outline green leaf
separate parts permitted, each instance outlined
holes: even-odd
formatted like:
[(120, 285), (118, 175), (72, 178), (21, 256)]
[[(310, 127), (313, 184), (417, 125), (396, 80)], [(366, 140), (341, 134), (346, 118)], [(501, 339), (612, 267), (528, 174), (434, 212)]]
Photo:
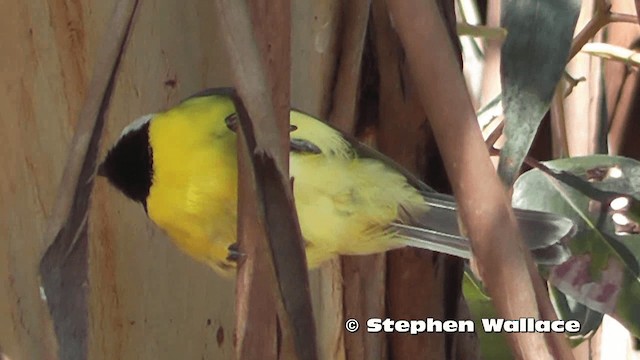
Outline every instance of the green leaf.
[(463, 280), (463, 293), (473, 318), (473, 320), (476, 325), (476, 330), (480, 347), (481, 358), (486, 359), (512, 359), (513, 357), (505, 337), (502, 333), (489, 333), (483, 332), (482, 325), (482, 318), (498, 318), (497, 313), (491, 300), (485, 293), (480, 283), (469, 270), (466, 270)]
[[(578, 232), (568, 245), (574, 255), (565, 263), (548, 269), (550, 283), (577, 301), (598, 312), (611, 315), (624, 325), (636, 336), (640, 336), (640, 284), (639, 278), (640, 238), (639, 234), (623, 235), (616, 233), (616, 226), (612, 220), (610, 202), (616, 198), (627, 197), (633, 205), (640, 196), (640, 162), (623, 157), (599, 155), (549, 161), (544, 164), (558, 174), (565, 170), (571, 177), (551, 176), (537, 169), (524, 173), (514, 185), (513, 206), (528, 209), (551, 212), (569, 217), (578, 225)], [(577, 186), (576, 179), (582, 182), (577, 190), (563, 182), (562, 178)], [(602, 194), (608, 194), (611, 198), (603, 199)]]
[(548, 109), (556, 87), (561, 77), (567, 61), (573, 34), (581, 6), (581, 0), (502, 0), (501, 5), (502, 11), (501, 26), (507, 29), (508, 35), (503, 46), (501, 56), (501, 74), (503, 94), (503, 103), (506, 121), (504, 131), (506, 141), (501, 151), (498, 172), (506, 184), (512, 184), (532, 143), (540, 123)]
[(570, 296), (561, 292), (554, 287), (550, 287), (549, 291), (551, 300), (560, 319), (567, 321), (570, 320), (577, 320), (581, 325), (579, 333), (571, 334), (570, 339), (573, 346), (577, 346), (585, 340), (589, 339), (601, 325), (604, 315), (597, 311), (591, 309), (580, 303)]

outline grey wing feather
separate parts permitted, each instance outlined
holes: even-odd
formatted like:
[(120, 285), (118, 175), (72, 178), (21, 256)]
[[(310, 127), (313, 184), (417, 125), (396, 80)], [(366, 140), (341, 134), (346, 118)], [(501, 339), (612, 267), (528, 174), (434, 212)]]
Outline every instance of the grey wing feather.
[[(400, 221), (392, 225), (398, 235), (404, 239), (408, 245), (445, 253), (465, 258), (470, 258), (471, 252), (469, 240), (461, 234), (458, 223), (456, 202), (452, 196), (438, 193), (424, 193), (423, 195), (430, 208), (426, 211), (417, 212), (411, 209), (401, 209)], [(525, 243), (533, 253), (534, 258), (538, 264), (552, 265), (559, 264), (567, 260), (571, 254), (565, 242), (575, 235), (576, 229), (575, 224), (570, 219), (550, 213), (519, 209), (514, 210)]]
[[(407, 245), (445, 253), (465, 258), (471, 258), (470, 241), (460, 234), (457, 218), (457, 210), (454, 196), (442, 194), (436, 192), (410, 172), (385, 155), (359, 141), (353, 137), (328, 124), (342, 134), (345, 140), (350, 143), (352, 147), (359, 157), (376, 159), (403, 175), (407, 180), (408, 184), (421, 191), (430, 209), (423, 213), (416, 213), (410, 209), (401, 208), (400, 221), (391, 225), (404, 240)], [(566, 261), (571, 254), (565, 242), (575, 235), (576, 229), (575, 224), (570, 219), (550, 213), (519, 209), (514, 209), (525, 243), (530, 248), (537, 263), (553, 265)]]

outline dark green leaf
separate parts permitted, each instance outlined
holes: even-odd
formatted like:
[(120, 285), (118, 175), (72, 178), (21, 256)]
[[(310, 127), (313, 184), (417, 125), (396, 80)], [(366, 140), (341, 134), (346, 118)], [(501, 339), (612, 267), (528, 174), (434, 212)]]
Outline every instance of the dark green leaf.
[[(574, 255), (565, 263), (548, 269), (549, 281), (561, 291), (597, 312), (608, 314), (619, 320), (636, 336), (640, 335), (640, 287), (638, 260), (640, 256), (640, 236), (636, 234), (626, 235), (617, 234), (610, 206), (611, 199), (593, 199), (584, 194), (609, 194), (613, 197), (625, 197), (631, 200), (629, 204), (635, 204), (640, 195), (640, 162), (628, 158), (598, 155), (584, 157), (556, 160), (544, 164), (554, 171), (565, 171), (583, 180), (580, 191), (539, 170), (532, 170), (520, 177), (514, 186), (513, 205), (522, 208), (550, 212), (570, 217), (578, 226), (578, 234), (568, 243)], [(637, 218), (631, 205), (629, 220)], [(595, 188), (589, 191), (585, 186)]]
[(576, 334), (572, 334), (571, 338), (573, 347), (581, 343), (581, 342), (590, 338), (602, 323), (603, 318), (603, 314), (597, 311), (591, 309), (582, 304), (571, 297), (561, 292), (554, 287), (550, 287), (550, 296), (555, 309), (561, 319), (566, 321), (571, 320), (577, 320), (581, 325), (580, 332)]
[(513, 358), (505, 337), (502, 333), (487, 333), (482, 330), (482, 318), (498, 318), (497, 313), (491, 300), (485, 293), (480, 283), (468, 269), (463, 279), (463, 294), (471, 312), (476, 329), (480, 346), (481, 358), (486, 359), (509, 359)]
[(503, 103), (506, 122), (504, 132), (506, 140), (501, 152), (499, 166), (499, 173), (505, 183), (512, 184), (532, 143), (540, 123), (548, 109), (555, 89), (561, 77), (567, 61), (573, 34), (582, 2), (578, 0), (503, 0), (501, 4), (502, 12), (501, 24), (507, 29), (508, 35), (502, 48), (501, 73), (503, 96)]

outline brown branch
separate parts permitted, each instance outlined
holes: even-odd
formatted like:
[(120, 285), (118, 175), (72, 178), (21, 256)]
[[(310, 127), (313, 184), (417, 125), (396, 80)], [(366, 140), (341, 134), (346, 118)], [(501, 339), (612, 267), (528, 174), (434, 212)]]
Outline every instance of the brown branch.
[[(492, 165), (478, 125), (473, 107), (444, 26), (434, 2), (427, 2), (412, 0), (388, 0), (390, 14), (406, 51), (410, 69), (424, 108), (433, 128), (457, 200), (462, 221), (472, 242), (474, 257), (500, 317), (508, 319), (517, 319), (525, 317), (540, 318), (538, 301), (550, 301), (544, 293), (540, 293), (544, 287), (538, 274), (530, 272), (534, 267), (529, 253), (525, 251), (506, 192)], [(538, 359), (573, 358), (564, 336), (550, 336), (547, 344), (544, 334), (530, 333), (510, 333), (507, 337), (516, 357), (522, 359)], [(440, 49), (437, 57), (433, 55), (432, 49)]]
[(493, 40), (497, 41), (502, 42), (506, 39), (507, 33), (506, 29), (499, 27), (494, 27), (482, 25), (477, 25), (466, 23), (457, 23), (456, 28), (457, 32), (459, 36), (468, 36), (479, 37), (484, 38), (488, 40)]
[[(271, 96), (264, 96), (270, 92), (269, 82), (252, 29), (246, 3), (230, 0), (216, 0), (216, 6), (222, 33), (232, 65), (234, 81), (239, 95), (234, 98), (240, 119), (240, 134), (246, 142), (250, 172), (238, 174), (240, 178), (249, 177), (256, 192), (255, 206), (257, 215), (254, 224), (267, 235), (241, 239), (240, 250), (261, 260), (254, 259), (268, 266), (252, 272), (254, 276), (259, 272), (269, 274), (266, 279), (275, 295), (285, 348), (290, 341), (293, 345), (291, 357), (301, 359), (317, 359), (315, 328), (311, 306), (306, 259), (289, 181), (286, 171), (288, 148), (288, 141), (282, 141), (283, 137), (288, 137), (288, 116), (277, 118)], [(262, 336), (277, 336), (259, 323), (250, 323), (245, 325), (258, 332), (262, 330)], [(239, 349), (239, 354), (250, 358), (249, 353)], [(291, 8), (283, 2), (275, 8)], [(242, 348), (257, 345), (244, 342)], [(256, 252), (263, 248), (265, 252)], [(289, 84), (279, 83), (284, 87)]]
[(638, 19), (636, 15), (628, 14), (624, 14), (612, 12), (609, 16), (610, 20), (610, 23), (617, 22), (636, 24), (638, 24)]
[(553, 157), (556, 158), (565, 157), (569, 155), (568, 139), (566, 132), (566, 125), (564, 109), (564, 105), (565, 91), (564, 82), (561, 81), (556, 88), (550, 108), (552, 140), (552, 147)]
[[(363, 65), (363, 60), (371, 4), (371, 0), (354, 0), (340, 3), (342, 7), (339, 30), (342, 35), (338, 52), (336, 80), (332, 96), (332, 109), (329, 118), (331, 123), (346, 133), (354, 134), (360, 111), (361, 89), (366, 85), (361, 84)], [(385, 273), (385, 254), (378, 254), (369, 256), (342, 256), (340, 264), (342, 279), (342, 291), (343, 321), (348, 318), (363, 319), (374, 317), (383, 317), (385, 309), (384, 295)], [(344, 335), (344, 328), (327, 330), (343, 332), (344, 352), (347, 359), (382, 358), (386, 352), (385, 334), (369, 334), (363, 331)]]
[(343, 3), (342, 22), (342, 31), (339, 65), (337, 72), (337, 79), (333, 96), (333, 107), (330, 117), (330, 122), (343, 131), (352, 134), (355, 129), (359, 96), (361, 68), (366, 34), (369, 22), (369, 9), (371, 5), (371, 0), (354, 0)]
[(582, 76), (578, 78), (573, 78), (570, 74), (565, 71), (564, 74), (563, 79), (566, 81), (567, 85), (567, 89), (564, 89), (566, 90), (562, 92), (562, 99), (569, 97), (569, 96), (573, 91), (581, 82), (585, 82), (587, 80), (586, 77)]
[(118, 66), (137, 6), (138, 0), (120, 0), (116, 5), (109, 24), (109, 29), (115, 29), (115, 32), (111, 31), (104, 34), (96, 59), (92, 76), (88, 88), (87, 94), (79, 115), (74, 135), (71, 141), (71, 146), (56, 199), (48, 221), (44, 238), (47, 243), (52, 240), (68, 220), (75, 197), (77, 186), (87, 184), (80, 181), (80, 175), (84, 168), (91, 141), (91, 137), (96, 130), (101, 135), (100, 123), (99, 119), (104, 110)]
[(605, 26), (613, 22), (617, 22), (638, 23), (638, 19), (636, 16), (628, 14), (612, 13), (610, 10), (611, 6), (609, 2), (608, 6), (602, 4), (598, 6), (595, 15), (578, 34), (574, 39), (570, 48), (569, 59), (573, 58), (591, 38), (592, 38)]
[[(609, 134), (609, 140), (610, 154), (615, 155), (623, 153), (623, 148), (625, 137), (629, 133), (634, 134), (632, 124), (636, 118), (633, 115), (634, 107), (633, 105), (637, 98), (638, 72), (629, 72), (626, 67), (616, 100), (613, 104), (610, 117)], [(631, 154), (624, 154), (628, 156)]]
[[(263, 227), (254, 225), (260, 215), (255, 203), (257, 196), (253, 176), (238, 176), (238, 221), (237, 225), (239, 249), (246, 256), (244, 262), (239, 266), (236, 281), (236, 358), (241, 359), (277, 359), (279, 348), (277, 336), (278, 326), (275, 293), (273, 285), (273, 275), (266, 271), (260, 271), (271, 266), (267, 257), (258, 255), (268, 252), (268, 245), (266, 241), (256, 241), (266, 237)], [(267, 7), (259, 0), (249, 1), (256, 40), (260, 50), (263, 65), (267, 71), (272, 99), (277, 116), (280, 134), (283, 126), (288, 127), (290, 67), (290, 9), (281, 9), (277, 6), (288, 6), (280, 0)], [(239, 174), (253, 174), (250, 152), (244, 136), (239, 136), (237, 149)], [(290, 353), (291, 344), (287, 343), (282, 352)], [(288, 136), (281, 136), (281, 141), (288, 142)], [(287, 333), (284, 340), (290, 339)], [(281, 143), (280, 147), (287, 146)]]
[[(290, 102), (291, 67), (291, 5), (289, 0), (279, 0), (275, 1), (265, 0), (248, 0), (251, 16), (254, 27), (254, 35), (258, 44), (270, 86), (270, 90), (276, 116), (278, 129), (280, 135), (280, 147), (287, 153), (289, 149), (289, 124)], [(287, 157), (283, 163), (285, 174), (288, 174), (289, 165)]]
[[(501, 94), (500, 64), (501, 48), (503, 42), (487, 39), (484, 43), (484, 66), (482, 72), (482, 80), (479, 105), (483, 107), (493, 99)], [(487, 25), (496, 27), (500, 25), (501, 9), (501, 0), (487, 0), (487, 10), (486, 19)]]
[[(238, 176), (238, 220), (237, 224), (239, 249), (243, 254), (244, 260), (240, 263), (236, 280), (236, 340), (234, 344), (237, 359), (248, 359), (261, 358), (267, 360), (273, 360), (278, 359), (278, 342), (276, 337), (278, 322), (275, 294), (273, 286), (273, 276), (269, 271), (259, 271), (273, 266), (267, 257), (259, 255), (268, 252), (268, 244), (264, 241), (256, 241), (256, 239), (264, 239), (266, 235), (263, 226), (256, 226), (256, 222), (259, 217), (259, 213), (255, 203), (257, 196), (254, 185), (255, 179), (251, 176)], [(238, 174), (253, 174), (252, 163), (244, 136), (238, 136)]]
[[(104, 33), (95, 62), (86, 97), (80, 112), (56, 200), (47, 223), (43, 240), (45, 244), (50, 244), (41, 258), (39, 269), (40, 277), (57, 337), (58, 359), (81, 359), (87, 357), (88, 313), (86, 282), (88, 278), (88, 246), (87, 223), (90, 195), (93, 187), (99, 143), (102, 133), (104, 117), (112, 92), (118, 68), (138, 4), (138, 0), (121, 0), (116, 5), (107, 27), (110, 31)], [(49, 330), (45, 330), (47, 351), (53, 357), (52, 349), (56, 340)], [(43, 319), (43, 326), (49, 327), (49, 319)]]
[(638, 52), (624, 47), (611, 44), (594, 42), (587, 44), (583, 47), (582, 52), (590, 55), (599, 57), (605, 60), (617, 61), (629, 66), (640, 67), (640, 53)]
[(569, 55), (569, 59), (573, 58), (589, 40), (595, 36), (597, 32), (601, 30), (605, 26), (609, 23), (609, 18), (607, 14), (600, 13), (596, 13), (594, 16), (580, 32), (576, 36), (573, 41), (570, 50)]
[[(432, 134), (426, 123), (426, 117), (415, 88), (411, 82), (404, 50), (393, 26), (385, 0), (374, 0), (372, 6), (372, 45), (375, 50), (375, 59), (378, 65), (379, 84), (377, 85), (379, 101), (377, 114), (379, 118), (377, 144), (380, 150), (406, 169), (417, 176), (428, 179), (430, 184), (444, 191), (448, 190), (448, 185)], [(457, 258), (424, 250), (406, 248), (389, 252), (386, 256), (386, 301), (387, 316), (396, 319), (410, 318), (420, 314), (442, 319), (458, 319), (457, 308), (461, 290), (462, 262)], [(386, 338), (387, 358), (452, 358), (454, 343), (459, 334), (434, 334), (408, 337), (401, 334), (389, 334)], [(457, 42), (455, 31), (455, 14), (452, 0), (438, 0), (439, 15), (447, 19), (448, 38)], [(406, 289), (412, 289), (411, 294), (407, 293)]]
[(595, 3), (596, 11), (601, 12), (609, 12), (612, 6), (611, 1), (612, 0), (595, 0)]
[(497, 118), (498, 124), (487, 137), (485, 141), (485, 143), (488, 149), (492, 148), (502, 135), (503, 133), (505, 124), (503, 115), (502, 114), (498, 120)]

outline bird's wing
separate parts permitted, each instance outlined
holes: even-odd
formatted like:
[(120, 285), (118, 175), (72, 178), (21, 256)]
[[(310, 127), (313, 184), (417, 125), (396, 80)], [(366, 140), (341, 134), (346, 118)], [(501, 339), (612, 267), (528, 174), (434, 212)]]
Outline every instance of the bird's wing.
[[(410, 172), (385, 155), (361, 142), (355, 138), (327, 124), (342, 135), (358, 157), (375, 159), (401, 174), (406, 178), (408, 183), (420, 191), (428, 206), (428, 210), (421, 209), (401, 209), (399, 221), (393, 225), (396, 231), (408, 241), (408, 245), (424, 248), (466, 258), (470, 258), (470, 244), (468, 239), (462, 234), (458, 223), (457, 206), (453, 196), (436, 192)], [(532, 250), (537, 262), (545, 264), (558, 264), (564, 262), (570, 255), (570, 251), (566, 245), (567, 240), (575, 236), (576, 228), (572, 220), (559, 215), (543, 212), (514, 208), (514, 212), (519, 224), (523, 238), (528, 247)], [(294, 130), (291, 134), (293, 151), (305, 151), (305, 149), (317, 149), (309, 139), (297, 139)], [(297, 111), (313, 118), (313, 116)]]

